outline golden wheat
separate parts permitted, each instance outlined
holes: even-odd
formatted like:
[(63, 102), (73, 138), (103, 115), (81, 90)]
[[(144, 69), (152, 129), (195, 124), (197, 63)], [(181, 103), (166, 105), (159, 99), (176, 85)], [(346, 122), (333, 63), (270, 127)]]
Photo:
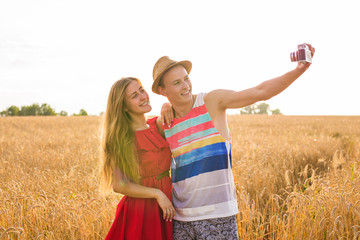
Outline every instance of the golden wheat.
[[(360, 116), (240, 116), (227, 116), (232, 136), (233, 150), (233, 168), (240, 212), (237, 217), (240, 239), (359, 239), (360, 235)], [(0, 119), (0, 239), (102, 239), (106, 236), (114, 217), (117, 204), (121, 196), (114, 193), (100, 193), (99, 188), (99, 131), (101, 122), (99, 117), (8, 117)]]

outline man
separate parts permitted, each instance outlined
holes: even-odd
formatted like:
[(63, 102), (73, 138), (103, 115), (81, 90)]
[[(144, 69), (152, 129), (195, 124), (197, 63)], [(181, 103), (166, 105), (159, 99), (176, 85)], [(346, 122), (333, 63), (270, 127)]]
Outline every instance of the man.
[[(266, 100), (280, 93), (305, 72), (311, 64), (307, 62), (299, 62), (294, 70), (288, 72), (283, 75), (264, 82), (255, 87), (240, 91), (218, 89), (205, 94), (201, 93), (197, 95), (192, 95), (192, 85), (189, 76), (192, 66), (191, 61), (175, 61), (164, 55), (157, 61), (153, 70), (153, 80), (152, 91), (167, 97), (173, 108), (175, 118), (172, 125), (164, 127), (165, 135), (173, 155), (171, 174), (173, 186), (173, 201), (176, 211), (174, 219), (174, 239), (211, 239), (215, 238), (228, 239), (238, 239), (237, 226), (235, 216), (238, 212), (234, 182), (231, 167), (231, 150), (230, 135), (226, 119), (226, 109), (241, 108), (262, 100)], [(308, 44), (311, 54), (315, 54), (315, 49)]]

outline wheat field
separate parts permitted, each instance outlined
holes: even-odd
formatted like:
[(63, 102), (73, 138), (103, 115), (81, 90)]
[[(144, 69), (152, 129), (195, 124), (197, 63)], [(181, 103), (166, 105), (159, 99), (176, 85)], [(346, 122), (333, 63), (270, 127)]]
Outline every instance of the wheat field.
[[(360, 239), (360, 116), (285, 116), (233, 115), (227, 117), (232, 137), (233, 170), (240, 212), (237, 216), (238, 228), (240, 239)], [(104, 239), (111, 225), (121, 195), (110, 192), (106, 193), (99, 191), (99, 143), (101, 118), (88, 117), (0, 117), (0, 240), (7, 239)]]

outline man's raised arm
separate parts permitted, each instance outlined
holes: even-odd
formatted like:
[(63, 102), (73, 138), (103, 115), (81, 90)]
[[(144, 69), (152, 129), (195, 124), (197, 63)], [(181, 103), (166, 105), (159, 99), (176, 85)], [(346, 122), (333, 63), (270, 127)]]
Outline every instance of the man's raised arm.
[[(206, 97), (206, 101), (213, 106), (217, 106), (217, 110), (224, 111), (227, 109), (236, 108), (241, 108), (250, 105), (259, 101), (267, 100), (280, 93), (284, 90), (289, 86), (307, 70), (311, 64), (307, 62), (299, 62), (297, 66), (294, 70), (288, 72), (283, 75), (263, 82), (257, 86), (244, 90), (240, 91), (224, 90), (220, 89), (209, 92)], [(313, 57), (315, 50), (309, 43), (308, 45)]]

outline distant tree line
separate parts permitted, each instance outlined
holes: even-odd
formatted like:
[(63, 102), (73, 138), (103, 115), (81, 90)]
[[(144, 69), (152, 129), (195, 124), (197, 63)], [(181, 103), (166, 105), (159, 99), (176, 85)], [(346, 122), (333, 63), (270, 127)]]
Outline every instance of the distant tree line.
[[(44, 103), (40, 105), (36, 103), (33, 104), (28, 106), (24, 106), (18, 107), (13, 105), (8, 108), (5, 110), (0, 112), (0, 116), (57, 116), (55, 115), (64, 116), (68, 116), (67, 112), (62, 110), (58, 113), (56, 113), (54, 109), (49, 105), (45, 103)], [(74, 114), (71, 116), (88, 116), (87, 112), (83, 109), (81, 109), (79, 113), (80, 114)]]
[[(18, 107), (13, 105), (9, 107), (4, 111), (0, 112), (0, 116), (57, 116), (55, 115), (62, 116), (68, 116), (67, 112), (62, 110), (57, 114), (54, 109), (49, 105), (45, 103), (40, 105), (35, 103), (29, 106), (24, 106)], [(270, 113), (273, 115), (282, 114), (279, 109), (271, 110), (269, 104), (263, 103), (259, 103), (257, 104), (253, 104), (240, 109), (240, 114), (264, 114), (268, 115)], [(79, 114), (72, 114), (72, 116), (87, 116), (88, 114), (84, 109), (80, 109)]]
[(259, 103), (257, 104), (253, 104), (245, 107), (240, 110), (240, 114), (264, 114), (268, 115), (270, 111), (272, 115), (280, 115), (282, 114), (280, 110), (279, 109), (271, 110), (270, 109), (270, 105), (265, 103)]

